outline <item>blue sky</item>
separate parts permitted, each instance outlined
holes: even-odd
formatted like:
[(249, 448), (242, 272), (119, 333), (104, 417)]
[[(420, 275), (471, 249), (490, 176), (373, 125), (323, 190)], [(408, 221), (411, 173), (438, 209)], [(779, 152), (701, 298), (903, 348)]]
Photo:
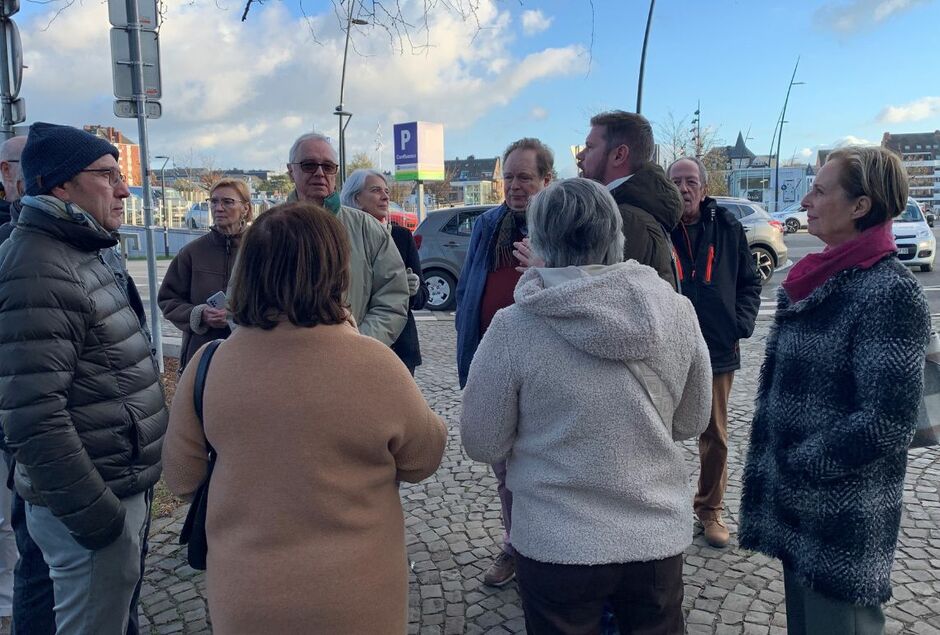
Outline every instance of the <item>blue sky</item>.
[[(669, 117), (688, 119), (700, 99), (703, 122), (728, 144), (750, 129), (749, 147), (758, 154), (766, 154), (797, 55), (802, 59), (788, 109), (781, 156), (814, 160), (816, 149), (848, 140), (880, 141), (882, 133), (940, 130), (940, 49), (936, 45), (940, 2), (933, 0), (855, 0), (772, 2), (658, 0), (647, 59), (643, 112), (657, 126)], [(520, 136), (538, 136), (554, 147), (559, 174), (572, 177), (575, 168), (568, 147), (583, 140), (591, 114), (610, 108), (635, 109), (639, 60), (648, 2), (596, 0), (593, 24), (588, 0), (479, 0), (479, 24), (439, 9), (430, 21), (430, 48), (420, 53), (392, 51), (387, 33), (374, 26), (355, 27), (348, 65), (345, 106), (355, 114), (347, 133), (349, 152), (365, 151), (377, 159), (376, 132), (387, 145), (381, 153), (383, 168), (391, 167), (391, 124), (416, 119), (445, 124), (445, 157), (494, 156)], [(312, 127), (334, 134), (343, 37), (329, 1), (305, 0), (306, 22), (296, 0), (273, 0), (253, 8), (247, 24), (239, 22), (242, 6), (237, 2), (202, 2), (171, 2), (161, 32), (165, 117), (150, 126), (151, 154), (169, 154), (176, 164), (208, 163), (216, 167), (282, 167), (291, 139)], [(135, 122), (113, 117), (106, 5), (95, 3), (71, 5), (43, 31), (57, 5), (26, 3), (16, 18), (22, 32), (27, 69), (22, 88), (29, 119), (116, 125), (136, 139)], [(424, 3), (405, 0), (406, 10)]]

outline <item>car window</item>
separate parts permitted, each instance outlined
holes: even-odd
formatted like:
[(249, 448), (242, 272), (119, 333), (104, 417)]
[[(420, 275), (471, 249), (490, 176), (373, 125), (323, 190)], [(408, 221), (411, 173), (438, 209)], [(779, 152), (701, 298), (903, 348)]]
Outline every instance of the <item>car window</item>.
[(470, 236), (472, 232), (472, 225), (479, 216), (481, 212), (477, 211), (465, 211), (454, 215), (442, 228), (442, 232), (463, 236)]
[(720, 205), (728, 210), (736, 219), (740, 219), (742, 216), (742, 207), (739, 205), (731, 203), (720, 203)]
[(905, 209), (899, 216), (895, 218), (895, 221), (900, 222), (918, 222), (922, 220), (922, 216), (919, 207), (914, 202), (909, 202)]

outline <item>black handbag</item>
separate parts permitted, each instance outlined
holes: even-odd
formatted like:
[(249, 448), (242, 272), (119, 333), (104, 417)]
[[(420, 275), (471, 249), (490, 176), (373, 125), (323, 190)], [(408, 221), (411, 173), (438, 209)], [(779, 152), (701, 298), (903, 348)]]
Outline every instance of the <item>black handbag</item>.
[[(206, 566), (208, 548), (206, 532), (206, 513), (209, 485), (216, 461), (217, 453), (206, 438), (209, 460), (205, 477), (195, 493), (180, 533), (180, 544), (188, 546), (187, 559), (192, 569), (205, 570)], [(198, 364), (194, 387), (194, 405), (196, 414), (204, 431), (203, 414), (203, 397), (208, 369), (212, 358), (222, 340), (218, 339), (208, 344)]]

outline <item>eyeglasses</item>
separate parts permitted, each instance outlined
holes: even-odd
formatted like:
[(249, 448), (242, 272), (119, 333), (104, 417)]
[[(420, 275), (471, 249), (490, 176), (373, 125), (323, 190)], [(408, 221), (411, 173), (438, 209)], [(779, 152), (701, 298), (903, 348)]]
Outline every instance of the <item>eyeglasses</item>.
[(322, 163), (314, 161), (293, 162), (291, 165), (297, 165), (304, 173), (315, 174), (320, 168), (325, 175), (335, 175), (338, 171), (338, 165), (331, 162)]
[(244, 204), (244, 201), (240, 201), (235, 199), (229, 198), (217, 198), (213, 197), (213, 198), (206, 199), (206, 202), (210, 204), (210, 206), (216, 206), (220, 205), (227, 208), (231, 208), (236, 206), (239, 204)]
[(79, 172), (85, 172), (96, 173), (108, 176), (109, 183), (111, 186), (115, 186), (122, 182), (126, 182), (125, 177), (117, 168), (101, 168), (97, 169), (84, 169)]

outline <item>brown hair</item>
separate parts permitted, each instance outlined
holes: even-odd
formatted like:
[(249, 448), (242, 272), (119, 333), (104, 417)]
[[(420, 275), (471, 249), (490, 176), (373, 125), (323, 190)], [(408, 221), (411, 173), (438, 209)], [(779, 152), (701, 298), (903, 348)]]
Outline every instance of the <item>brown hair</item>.
[(228, 187), (236, 190), (241, 198), (243, 203), (248, 203), (247, 215), (244, 219), (245, 223), (253, 221), (253, 207), (251, 203), (250, 191), (246, 183), (240, 179), (228, 178), (223, 178), (213, 184), (210, 189), (210, 196), (217, 189), (221, 187)]
[(590, 119), (591, 126), (604, 126), (604, 136), (607, 152), (621, 145), (626, 145), (630, 151), (629, 157), (630, 167), (635, 170), (645, 163), (651, 160), (654, 149), (654, 141), (652, 129), (650, 122), (640, 114), (616, 110), (599, 113)]
[(865, 216), (855, 221), (856, 228), (861, 231), (886, 222), (900, 214), (906, 208), (909, 189), (907, 174), (900, 159), (896, 154), (881, 146), (849, 146), (830, 152), (826, 162), (840, 161), (839, 182), (849, 197), (867, 196), (871, 201), (871, 209)]
[(350, 249), (346, 228), (334, 216), (318, 205), (304, 202), (293, 202), (276, 206), (260, 216), (244, 235), (232, 276), (230, 305), (236, 324), (270, 330), (284, 319), (297, 326), (310, 327), (320, 324), (338, 324), (345, 320), (348, 313), (344, 298), (350, 279), (349, 271)]
[(522, 138), (508, 145), (502, 156), (502, 162), (505, 163), (508, 157), (513, 151), (520, 150), (530, 150), (534, 151), (536, 159), (536, 165), (539, 177), (551, 176), (554, 177), (554, 156), (551, 149), (538, 139), (534, 138)]

